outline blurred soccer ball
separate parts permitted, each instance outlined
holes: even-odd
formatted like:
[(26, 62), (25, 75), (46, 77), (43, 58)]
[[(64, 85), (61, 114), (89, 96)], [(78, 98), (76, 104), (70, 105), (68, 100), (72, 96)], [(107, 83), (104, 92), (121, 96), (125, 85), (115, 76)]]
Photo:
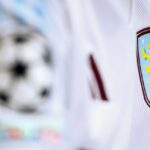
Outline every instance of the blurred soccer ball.
[(23, 112), (33, 112), (37, 111), (44, 102), (50, 97), (53, 81), (53, 73), (52, 52), (48, 43), (44, 36), (37, 32), (29, 28), (24, 28), (26, 29), (16, 31), (5, 35), (1, 37), (0, 42), (0, 104), (12, 109)]

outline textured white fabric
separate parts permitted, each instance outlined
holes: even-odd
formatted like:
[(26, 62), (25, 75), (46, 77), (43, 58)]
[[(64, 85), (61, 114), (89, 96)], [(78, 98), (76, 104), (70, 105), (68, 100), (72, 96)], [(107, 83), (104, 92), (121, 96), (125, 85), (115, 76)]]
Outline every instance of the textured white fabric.
[[(89, 93), (88, 88), (86, 95), (89, 96), (80, 102), (80, 107), (74, 110), (76, 114), (80, 113), (82, 106), (82, 113), (84, 115), (79, 115), (75, 118), (77, 123), (78, 122), (82, 124), (77, 131), (76, 136), (73, 135), (74, 141), (77, 146), (82, 145), (82, 146), (96, 150), (128, 150), (130, 133), (130, 129), (132, 112), (132, 102), (135, 98), (134, 97), (133, 85), (134, 77), (136, 69), (135, 48), (135, 37), (134, 33), (130, 27), (129, 29), (130, 17), (130, 6), (131, 8), (130, 1), (127, 1), (127, 3), (120, 1), (112, 1), (99, 0), (101, 1), (96, 0), (74, 1), (74, 2), (67, 0), (67, 4), (69, 11), (69, 17), (75, 37), (79, 42), (79, 46), (84, 52), (85, 57), (87, 74), (86, 77), (88, 83), (90, 77), (88, 60), (88, 56), (92, 53), (95, 58), (105, 84), (107, 94), (108, 94), (109, 101), (104, 103), (102, 99), (97, 99), (93, 101)], [(79, 50), (78, 53), (82, 53)], [(84, 132), (79, 132), (84, 130)], [(72, 131), (74, 130), (72, 127)]]
[[(133, 102), (133, 113), (131, 127), (130, 138), (129, 149), (145, 150), (149, 150), (150, 144), (150, 131), (149, 127), (150, 123), (150, 109), (146, 103), (144, 99), (144, 98), (140, 81), (138, 70), (136, 70), (135, 75), (135, 82), (134, 91), (136, 91), (135, 94), (135, 98)], [(132, 15), (130, 24), (134, 31), (136, 37), (136, 33), (141, 30), (150, 26), (150, 12), (149, 8), (150, 6), (150, 2), (147, 0), (144, 1), (140, 0), (133, 0), (132, 5)], [(137, 51), (137, 47), (135, 47), (135, 51)]]
[[(136, 56), (136, 32), (150, 25), (150, 14), (149, 10), (150, 2), (147, 0), (111, 0), (74, 0), (48, 0), (48, 8), (47, 23), (48, 26), (44, 26), (44, 31), (49, 38), (53, 47), (56, 52), (56, 62), (59, 67), (57, 71), (58, 76), (57, 81), (57, 90), (61, 93), (56, 95), (55, 99), (59, 99), (63, 104), (64, 100), (69, 109), (68, 117), (68, 121), (66, 126), (68, 130), (68, 143), (72, 144), (68, 149), (72, 150), (81, 147), (85, 147), (94, 150), (149, 150), (149, 144), (150, 135), (149, 124), (149, 109), (144, 101), (137, 69)], [(92, 54), (101, 73), (107, 95), (108, 95), (108, 103), (99, 98), (93, 99), (90, 89), (89, 84), (92, 81), (91, 70), (89, 63), (89, 55)], [(61, 81), (65, 81), (66, 91), (61, 90), (65, 83)], [(40, 25), (34, 20), (39, 20), (33, 17), (32, 15), (35, 25)], [(6, 5), (7, 10), (11, 11), (9, 2), (7, 7)], [(65, 96), (65, 99), (60, 99)]]

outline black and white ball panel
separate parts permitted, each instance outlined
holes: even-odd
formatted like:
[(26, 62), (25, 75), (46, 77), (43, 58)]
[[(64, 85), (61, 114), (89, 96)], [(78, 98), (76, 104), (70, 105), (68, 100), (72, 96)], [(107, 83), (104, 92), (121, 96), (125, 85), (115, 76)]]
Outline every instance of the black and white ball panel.
[(52, 55), (52, 51), (45, 37), (37, 32), (27, 29), (22, 31), (17, 31), (2, 37), (0, 40), (0, 103), (12, 109), (22, 111), (27, 111), (32, 112), (39, 109), (40, 106), (50, 97), (53, 84), (53, 68)]
[(5, 69), (11, 66), (12, 63), (14, 63), (17, 57), (16, 48), (9, 37), (2, 37), (4, 38), (0, 38), (0, 69)]

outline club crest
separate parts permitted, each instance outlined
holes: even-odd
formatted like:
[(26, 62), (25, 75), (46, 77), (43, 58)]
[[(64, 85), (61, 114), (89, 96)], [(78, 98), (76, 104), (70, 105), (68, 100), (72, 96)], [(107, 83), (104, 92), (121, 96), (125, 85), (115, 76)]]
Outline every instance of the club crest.
[(143, 29), (138, 32), (137, 33), (137, 59), (139, 74), (142, 88), (143, 92), (144, 98), (149, 107), (150, 107), (150, 27), (148, 28)]

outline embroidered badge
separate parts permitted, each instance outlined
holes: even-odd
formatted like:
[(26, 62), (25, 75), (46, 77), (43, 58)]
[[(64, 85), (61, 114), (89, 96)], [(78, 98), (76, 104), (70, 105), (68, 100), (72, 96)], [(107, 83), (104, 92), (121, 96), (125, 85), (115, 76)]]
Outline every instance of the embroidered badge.
[(148, 28), (143, 29), (138, 32), (137, 33), (137, 59), (139, 74), (141, 82), (141, 84), (143, 92), (144, 98), (149, 107), (150, 107), (150, 27)]

